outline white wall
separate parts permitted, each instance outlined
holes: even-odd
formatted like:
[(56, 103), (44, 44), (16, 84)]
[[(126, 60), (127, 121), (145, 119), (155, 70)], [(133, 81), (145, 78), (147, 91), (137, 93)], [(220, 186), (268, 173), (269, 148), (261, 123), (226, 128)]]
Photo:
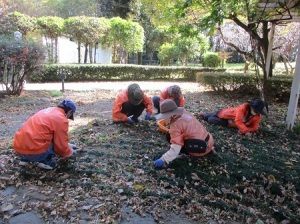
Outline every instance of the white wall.
[[(78, 56), (77, 43), (74, 42), (67, 38), (63, 37), (59, 37), (58, 40), (58, 59), (59, 63), (78, 63)], [(96, 52), (96, 63), (105, 64), (110, 64), (111, 62), (111, 51), (109, 50), (103, 50), (99, 44), (99, 47)], [(81, 63), (83, 63), (85, 49), (83, 45), (81, 47)], [(46, 45), (46, 41), (44, 37), (43, 40), (44, 45)]]

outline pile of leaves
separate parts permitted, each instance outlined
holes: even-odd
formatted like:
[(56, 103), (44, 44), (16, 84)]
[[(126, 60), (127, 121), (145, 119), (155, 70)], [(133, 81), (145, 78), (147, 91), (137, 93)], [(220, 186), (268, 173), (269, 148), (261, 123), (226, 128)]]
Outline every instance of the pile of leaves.
[[(76, 156), (66, 160), (60, 160), (58, 168), (52, 171), (39, 170), (33, 166), (27, 169), (21, 169), (12, 158), (16, 158), (12, 149), (7, 145), (0, 152), (1, 156), (7, 158), (5, 168), (0, 170), (3, 177), (9, 177), (9, 179), (1, 183), (1, 189), (11, 185), (39, 188), (43, 194), (48, 195), (51, 201), (34, 204), (27, 203), (22, 209), (36, 209), (42, 214), (44, 219), (50, 221), (57, 220), (61, 217), (72, 222), (78, 221), (79, 216), (87, 216), (90, 221), (106, 223), (118, 223), (123, 219), (121, 210), (125, 206), (143, 217), (150, 214), (156, 222), (167, 223), (168, 218), (163, 211), (171, 211), (177, 214), (184, 214), (199, 223), (215, 220), (222, 224), (231, 221), (246, 223), (299, 223), (300, 217), (300, 185), (299, 176), (300, 146), (299, 135), (285, 130), (284, 125), (284, 116), (286, 112), (286, 104), (269, 104), (270, 112), (269, 117), (263, 117), (258, 134), (250, 138), (239, 136), (236, 129), (210, 125), (201, 120), (214, 137), (216, 154), (210, 154), (201, 158), (188, 157), (178, 158), (162, 169), (153, 168), (153, 162), (169, 149), (169, 145), (165, 139), (164, 134), (159, 132), (156, 121), (143, 121), (135, 125), (116, 124), (109, 118), (98, 118), (72, 131), (70, 136), (83, 150), (78, 152)], [(239, 99), (236, 95), (215, 95), (211, 93), (187, 93), (186, 98), (187, 104), (186, 109), (197, 116), (199, 111), (213, 111), (224, 107), (237, 105), (244, 102), (246, 98)], [(3, 213), (0, 217), (7, 219)]]

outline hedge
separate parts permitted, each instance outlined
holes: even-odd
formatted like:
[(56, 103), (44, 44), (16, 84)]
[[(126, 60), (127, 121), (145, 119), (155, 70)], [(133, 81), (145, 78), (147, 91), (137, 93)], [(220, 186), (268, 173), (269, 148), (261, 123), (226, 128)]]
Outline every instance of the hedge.
[[(257, 76), (253, 74), (243, 74), (223, 73), (217, 72), (213, 73), (209, 72), (199, 72), (196, 76), (197, 82), (205, 86), (210, 88), (215, 91), (221, 91), (219, 92), (230, 91), (239, 91), (245, 94), (259, 94), (259, 87), (258, 83), (259, 80)], [(275, 76), (267, 79), (265, 86), (265, 92), (270, 96), (283, 99), (289, 98), (291, 88), (293, 79), (293, 76)]]
[(132, 80), (157, 80), (161, 79), (166, 80), (177, 80), (196, 81), (196, 74), (199, 72), (218, 72), (225, 71), (225, 69), (217, 68), (189, 67), (177, 66), (179, 67), (161, 66), (154, 66), (132, 65), (110, 65), (88, 64), (52, 64), (50, 65), (43, 65), (42, 72), (37, 75), (29, 77), (28, 82), (54, 82), (61, 81), (60, 74), (65, 74), (66, 76), (65, 80), (69, 82), (89, 81), (93, 81)]

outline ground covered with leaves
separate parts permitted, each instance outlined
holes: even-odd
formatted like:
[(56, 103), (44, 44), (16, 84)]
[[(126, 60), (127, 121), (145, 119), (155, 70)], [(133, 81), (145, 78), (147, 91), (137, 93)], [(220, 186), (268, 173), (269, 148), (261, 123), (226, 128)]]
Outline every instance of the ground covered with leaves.
[[(166, 211), (186, 216), (198, 223), (205, 223), (212, 220), (222, 223), (300, 223), (300, 164), (300, 143), (298, 134), (286, 131), (284, 123), (288, 103), (270, 102), (269, 106), (270, 114), (262, 120), (258, 134), (250, 139), (237, 135), (237, 130), (203, 123), (214, 137), (216, 154), (211, 154), (202, 158), (185, 157), (177, 159), (162, 169), (154, 169), (153, 162), (169, 149), (163, 133), (158, 132), (156, 121), (143, 121), (133, 126), (112, 123), (110, 108), (117, 92), (105, 90), (89, 92), (67, 92), (68, 96), (75, 101), (80, 109), (76, 114), (79, 123), (71, 124), (70, 137), (74, 143), (78, 144), (82, 149), (76, 156), (66, 160), (60, 160), (58, 168), (52, 171), (44, 171), (32, 165), (25, 169), (18, 166), (17, 158), (12, 149), (11, 143), (12, 135), (1, 137), (0, 154), (1, 190), (11, 186), (37, 190), (48, 198), (35, 203), (19, 201), (19, 213), (30, 210), (38, 210), (45, 220), (52, 222), (59, 220), (75, 223), (83, 217), (91, 223), (120, 223), (124, 218), (121, 211), (125, 206), (140, 216), (150, 215), (157, 223), (171, 223)], [(233, 94), (218, 94), (211, 92), (185, 91), (186, 109), (196, 115), (200, 111), (212, 111), (230, 106), (236, 106), (253, 97)], [(30, 111), (27, 116), (51, 104), (56, 105), (61, 98), (42, 91), (32, 93), (27, 92), (23, 102), (14, 98), (1, 99), (1, 109), (3, 113), (0, 122), (2, 128), (10, 125), (4, 111), (19, 117), (25, 111)], [(0, 218), (5, 220), (16, 214), (1, 210)], [(150, 96), (159, 93), (154, 91), (147, 91)], [(5, 208), (6, 204), (0, 202), (0, 207)]]

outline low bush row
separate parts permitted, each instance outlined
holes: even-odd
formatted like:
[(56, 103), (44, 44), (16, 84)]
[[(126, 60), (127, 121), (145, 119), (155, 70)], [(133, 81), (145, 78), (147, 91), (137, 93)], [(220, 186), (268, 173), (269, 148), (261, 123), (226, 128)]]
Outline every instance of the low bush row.
[(43, 65), (43, 71), (37, 75), (31, 76), (28, 81), (33, 82), (54, 82), (61, 81), (61, 74), (65, 75), (65, 80), (69, 82), (88, 81), (92, 81), (131, 80), (177, 80), (196, 81), (196, 73), (203, 72), (224, 72), (226, 69), (214, 68), (192, 67), (185, 67), (181, 66), (175, 67), (152, 66), (130, 65), (102, 65), (88, 64), (84, 65), (80, 64), (53, 64), (49, 65)]
[[(199, 72), (196, 76), (196, 81), (207, 87), (212, 89), (212, 90), (221, 92), (228, 91), (233, 91), (240, 92), (244, 94), (255, 95), (259, 94), (259, 90), (262, 84), (262, 77), (259, 78), (256, 74), (240, 74), (217, 72), (213, 73), (209, 72)], [(293, 79), (293, 76), (275, 76), (268, 79), (265, 84), (265, 91), (270, 97), (274, 97), (285, 101), (289, 97)]]
[[(89, 64), (84, 65), (80, 64), (52, 64), (50, 65), (42, 65), (42, 71), (38, 74), (31, 76), (29, 80), (31, 82), (60, 82), (63, 76), (66, 82), (103, 81), (113, 81), (122, 80), (126, 81), (131, 80), (163, 80), (192, 81), (197, 82), (216, 91), (234, 91), (246, 94), (258, 95), (260, 87), (262, 81), (262, 77), (258, 78), (258, 76), (253, 73), (246, 74), (237, 72), (235, 73), (227, 73), (225, 69), (221, 68), (170, 66), (155, 66), (133, 65), (117, 65), (113, 64), (109, 65)], [(293, 77), (291, 76), (275, 76), (268, 79), (265, 85), (265, 92), (267, 92), (269, 96), (285, 100), (289, 98)]]

